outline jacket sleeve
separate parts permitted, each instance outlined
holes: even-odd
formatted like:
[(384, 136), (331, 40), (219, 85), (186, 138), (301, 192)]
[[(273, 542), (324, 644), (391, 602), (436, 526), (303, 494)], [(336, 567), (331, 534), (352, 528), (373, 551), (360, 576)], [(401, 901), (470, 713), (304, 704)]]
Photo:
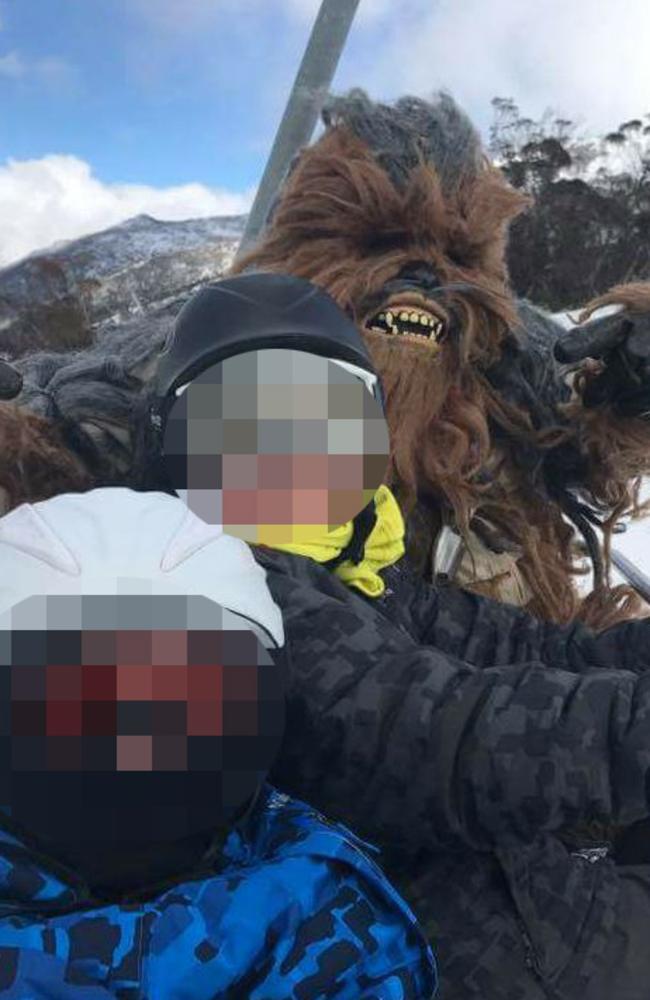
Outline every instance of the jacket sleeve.
[(639, 675), (620, 670), (595, 669), (577, 673), (549, 668), (538, 661), (480, 669), (437, 648), (421, 645), (323, 571), (323, 587), (315, 588), (286, 573), (269, 573), (268, 583), (284, 614), (286, 640), (291, 659), (287, 725), (284, 747), (273, 778), (279, 786), (310, 801), (332, 817), (343, 819), (368, 837), (409, 852), (456, 842), (481, 850), (592, 819), (626, 825), (648, 815), (650, 791), (650, 672)]
[[(429, 644), (479, 667), (524, 663), (534, 660), (551, 667), (577, 672), (594, 668), (621, 669), (639, 673), (650, 670), (650, 618), (622, 623), (598, 633), (579, 623), (563, 626), (541, 621), (524, 610), (454, 587), (436, 587), (423, 581), (411, 583), (409, 590), (412, 596), (410, 607), (415, 636), (423, 643)], [(398, 573), (408, 573), (407, 569), (400, 568)]]
[[(313, 858), (311, 869), (303, 865), (300, 872), (302, 878), (320, 876), (319, 905), (306, 915), (297, 904), (283, 915), (282, 937), (273, 947), (264, 965), (267, 971), (258, 986), (245, 994), (251, 1000), (285, 1000), (289, 997), (318, 998), (332, 997), (342, 1000), (432, 1000), (436, 989), (437, 973), (433, 955), (414, 918), (406, 915), (403, 901), (396, 905), (380, 885), (368, 884), (365, 879), (342, 862), (330, 864), (328, 872), (322, 873)], [(269, 931), (272, 940), (277, 928)], [(319, 858), (321, 870), (326, 865)]]

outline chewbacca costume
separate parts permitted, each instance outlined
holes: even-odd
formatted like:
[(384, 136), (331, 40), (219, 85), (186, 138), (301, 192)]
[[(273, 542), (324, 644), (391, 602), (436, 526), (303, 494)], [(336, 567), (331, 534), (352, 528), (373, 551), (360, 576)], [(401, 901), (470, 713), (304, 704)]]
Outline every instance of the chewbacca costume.
[[(579, 618), (599, 628), (639, 613), (642, 605), (628, 587), (609, 588), (608, 554), (611, 532), (622, 516), (637, 514), (640, 477), (650, 470), (650, 426), (630, 410), (624, 417), (611, 405), (624, 383), (599, 396), (597, 406), (585, 406), (586, 393), (604, 365), (581, 360), (574, 374), (554, 360), (553, 347), (563, 330), (547, 316), (525, 303), (516, 303), (508, 286), (504, 254), (508, 224), (528, 203), (487, 160), (472, 125), (449, 97), (441, 94), (433, 103), (406, 97), (391, 107), (371, 102), (361, 90), (332, 101), (324, 113), (325, 133), (298, 157), (278, 199), (261, 243), (238, 263), (237, 269), (270, 269), (296, 274), (323, 286), (356, 321), (365, 338), (384, 387), (392, 444), (391, 483), (409, 519), (409, 556), (425, 579), (453, 577), (458, 584), (511, 604), (523, 606), (545, 620), (563, 623)], [(585, 550), (592, 558), (595, 588), (586, 601), (578, 595), (577, 576), (586, 572)], [(634, 286), (619, 298), (631, 310), (648, 307), (648, 293)], [(592, 525), (594, 521), (604, 527), (604, 559)]]

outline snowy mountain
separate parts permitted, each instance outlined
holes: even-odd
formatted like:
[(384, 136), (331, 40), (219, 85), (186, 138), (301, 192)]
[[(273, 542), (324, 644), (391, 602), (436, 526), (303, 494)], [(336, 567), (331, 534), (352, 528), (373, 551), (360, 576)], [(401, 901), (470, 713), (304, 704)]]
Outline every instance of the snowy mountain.
[(49, 247), (0, 270), (0, 356), (15, 357), (40, 347), (59, 350), (82, 346), (91, 340), (96, 330), (134, 318), (175, 309), (197, 287), (222, 275), (231, 264), (245, 223), (245, 216), (208, 218), (176, 222), (163, 222), (141, 215), (96, 234)]

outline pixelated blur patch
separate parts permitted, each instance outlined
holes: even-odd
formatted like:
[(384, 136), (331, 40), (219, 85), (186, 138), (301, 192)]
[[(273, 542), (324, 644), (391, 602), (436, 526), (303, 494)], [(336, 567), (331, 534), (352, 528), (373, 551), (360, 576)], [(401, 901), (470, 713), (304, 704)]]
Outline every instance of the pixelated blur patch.
[[(222, 789), (228, 788), (228, 808), (232, 808), (238, 787), (240, 804), (252, 795), (259, 780), (268, 771), (279, 748), (284, 718), (284, 678), (280, 657), (273, 657), (247, 620), (203, 597), (160, 597), (139, 594), (122, 603), (111, 596), (53, 596), (35, 601), (37, 630), (13, 629), (0, 633), (0, 684), (4, 707), (0, 745), (0, 773), (5, 775), (0, 806), (38, 832), (38, 823), (82, 830), (95, 817), (101, 835), (101, 823), (114, 824), (121, 810), (133, 822), (150, 824), (149, 808), (156, 801), (182, 811), (175, 822), (180, 836), (184, 828), (183, 811), (218, 819), (225, 806)], [(18, 607), (15, 620), (25, 623), (31, 598)], [(224, 774), (224, 761), (230, 761), (231, 774)], [(66, 628), (68, 620), (82, 627)]]
[[(130, 598), (127, 628), (119, 610), (128, 606), (111, 598), (83, 596), (71, 603), (69, 596), (47, 598), (47, 615), (40, 622), (55, 621), (58, 627), (29, 632), (22, 629), (2, 633), (0, 673), (5, 710), (2, 736), (5, 759), (0, 765), (7, 770), (54, 772), (77, 768), (136, 772), (177, 771), (194, 767), (205, 771), (213, 763), (217, 771), (223, 756), (221, 742), (229, 737), (268, 736), (269, 749), (282, 730), (284, 686), (283, 672), (245, 620), (209, 601), (213, 627), (188, 628), (188, 618), (206, 621), (206, 606), (198, 617), (191, 598), (173, 599), (139, 595)], [(134, 606), (140, 605), (143, 621), (152, 621), (152, 602), (165, 602), (167, 628), (137, 628)], [(81, 629), (66, 629), (61, 602), (81, 624)], [(24, 621), (25, 606), (21, 606), (19, 618)]]
[(177, 398), (169, 411), (164, 440), (165, 463), (172, 485), (191, 510), (207, 522), (222, 525), (224, 531), (254, 543), (268, 544), (314, 540), (350, 521), (370, 501), (385, 478), (389, 455), (388, 431), (381, 404), (359, 377), (329, 359), (298, 351), (277, 349), (251, 352), (233, 357), (202, 372)]

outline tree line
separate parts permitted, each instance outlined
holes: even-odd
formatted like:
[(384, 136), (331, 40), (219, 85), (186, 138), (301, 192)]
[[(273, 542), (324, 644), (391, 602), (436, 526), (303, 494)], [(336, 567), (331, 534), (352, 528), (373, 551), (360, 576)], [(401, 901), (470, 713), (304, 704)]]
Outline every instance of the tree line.
[(650, 113), (621, 123), (615, 130), (597, 138), (584, 138), (575, 122), (548, 112), (536, 120), (526, 117), (512, 99), (496, 97), (492, 102), (494, 115), (489, 138), (490, 152), (513, 185), (534, 197), (534, 205), (512, 225), (509, 247), (509, 269), (516, 293), (552, 310), (576, 308), (617, 283), (650, 278)]

